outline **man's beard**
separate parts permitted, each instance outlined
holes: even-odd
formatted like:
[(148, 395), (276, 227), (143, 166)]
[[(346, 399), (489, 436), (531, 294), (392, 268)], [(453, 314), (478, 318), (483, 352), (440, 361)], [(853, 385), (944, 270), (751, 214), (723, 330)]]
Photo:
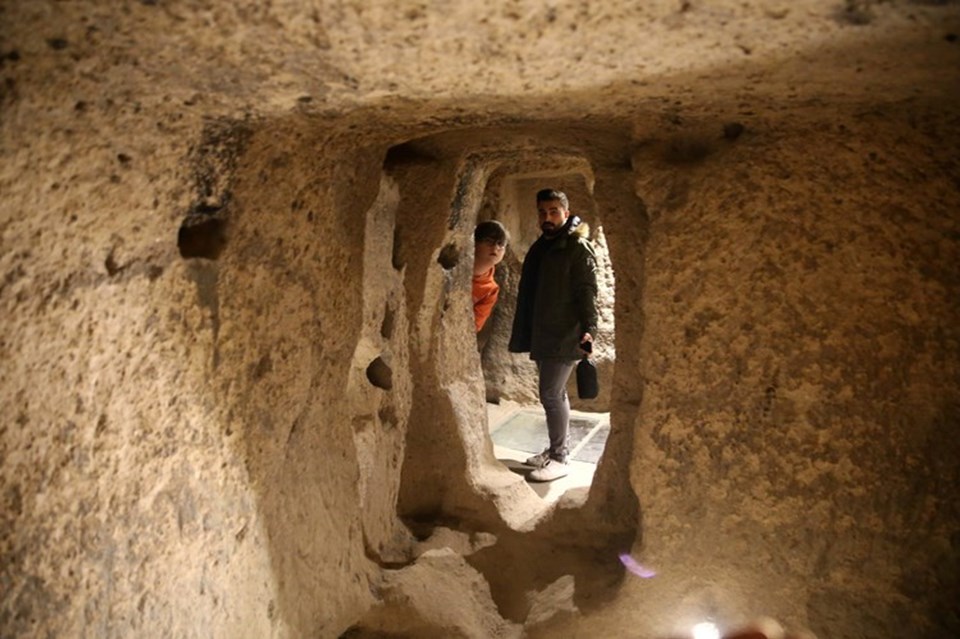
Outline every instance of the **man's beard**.
[(541, 224), (541, 230), (544, 234), (552, 236), (557, 234), (560, 230), (557, 226), (550, 222), (545, 222)]

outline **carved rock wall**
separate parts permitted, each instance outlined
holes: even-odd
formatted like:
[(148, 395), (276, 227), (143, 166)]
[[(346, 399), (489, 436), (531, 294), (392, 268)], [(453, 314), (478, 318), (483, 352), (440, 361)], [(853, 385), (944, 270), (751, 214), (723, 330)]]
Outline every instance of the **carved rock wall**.
[[(552, 632), (542, 601), (562, 583), (561, 626), (567, 636), (661, 636), (708, 617), (731, 623), (769, 613), (829, 637), (948, 636), (957, 632), (957, 493), (958, 241), (957, 7), (955, 3), (769, 3), (455, 4), (442, 10), (416, 3), (145, 1), (113, 3), (0, 2), (0, 635), (338, 636), (398, 624), (434, 629)], [(540, 175), (570, 179), (602, 222), (615, 279), (616, 363), (608, 373), (613, 431), (589, 495), (546, 510), (524, 482), (495, 462), (484, 423), (484, 385), (468, 312), (470, 232), (498, 189), (502, 212), (515, 202), (497, 183), (525, 184)], [(477, 624), (431, 617), (429, 601), (405, 609), (393, 594), (417, 587), (417, 543), (441, 523), (466, 533), (496, 536), (457, 573)], [(641, 581), (619, 565), (621, 551), (656, 569), (658, 577)]]

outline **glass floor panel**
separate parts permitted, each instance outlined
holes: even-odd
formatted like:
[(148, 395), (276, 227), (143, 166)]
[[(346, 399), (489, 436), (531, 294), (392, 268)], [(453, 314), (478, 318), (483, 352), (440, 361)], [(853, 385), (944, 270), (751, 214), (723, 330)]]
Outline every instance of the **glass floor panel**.
[[(549, 442), (545, 418), (542, 413), (519, 411), (496, 428), (491, 434), (493, 442), (500, 446), (533, 454), (538, 453), (546, 448)], [(585, 414), (571, 415), (568, 439), (568, 447), (573, 454), (571, 459), (596, 464), (601, 455), (609, 432), (609, 422), (606, 414), (589, 415)]]

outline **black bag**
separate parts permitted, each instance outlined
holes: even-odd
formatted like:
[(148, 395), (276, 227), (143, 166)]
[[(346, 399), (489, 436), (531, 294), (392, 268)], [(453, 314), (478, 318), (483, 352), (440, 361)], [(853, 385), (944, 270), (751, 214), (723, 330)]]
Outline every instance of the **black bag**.
[(579, 399), (592, 399), (597, 397), (599, 392), (599, 386), (596, 367), (594, 363), (585, 355), (577, 365), (576, 373), (577, 391)]

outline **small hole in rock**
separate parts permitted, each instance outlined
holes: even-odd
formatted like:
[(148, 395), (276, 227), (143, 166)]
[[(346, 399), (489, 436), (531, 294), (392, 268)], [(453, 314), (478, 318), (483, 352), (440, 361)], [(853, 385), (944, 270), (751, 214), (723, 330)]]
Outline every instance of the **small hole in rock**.
[(723, 137), (729, 140), (735, 140), (743, 133), (745, 129), (744, 125), (738, 122), (732, 122), (724, 125), (723, 130)]
[(183, 223), (178, 233), (178, 246), (181, 256), (185, 258), (200, 257), (210, 259), (217, 259), (225, 244), (224, 229), (224, 223), (222, 219), (207, 215), (191, 215)]
[(402, 247), (399, 229), (395, 229), (393, 238), (392, 257), (392, 265), (394, 269), (398, 271), (402, 270), (404, 264), (401, 258), (401, 249)]
[(376, 357), (368, 366), (366, 372), (367, 377), (371, 384), (377, 387), (388, 391), (392, 389), (392, 369), (385, 363), (381, 357)]
[(388, 339), (392, 337), (394, 331), (395, 319), (394, 312), (387, 303), (385, 310), (380, 332), (382, 337)]
[(456, 244), (450, 243), (445, 246), (440, 252), (438, 258), (438, 262), (443, 268), (448, 270), (453, 268), (459, 263), (460, 257), (460, 251)]
[(113, 276), (117, 274), (122, 268), (117, 264), (112, 250), (105, 260), (105, 267), (109, 276)]

